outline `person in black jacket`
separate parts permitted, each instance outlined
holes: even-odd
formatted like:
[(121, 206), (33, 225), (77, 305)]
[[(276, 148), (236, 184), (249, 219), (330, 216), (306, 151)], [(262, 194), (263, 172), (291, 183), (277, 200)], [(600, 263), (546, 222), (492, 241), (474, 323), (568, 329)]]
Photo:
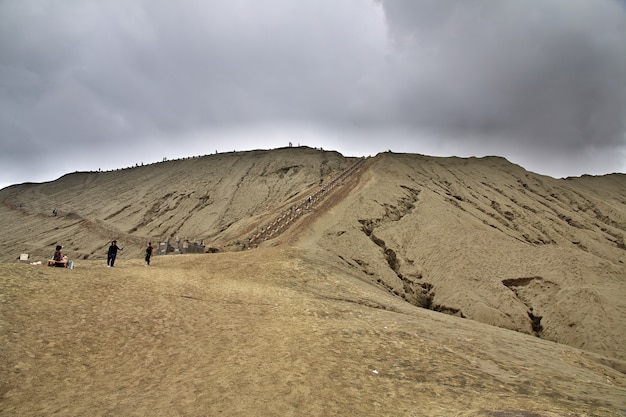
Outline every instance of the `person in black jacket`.
[(152, 248), (151, 242), (149, 242), (146, 248), (145, 259), (146, 265), (148, 266), (150, 265), (150, 261), (153, 251), (153, 246)]
[(107, 266), (110, 267), (114, 267), (114, 265), (118, 250), (123, 250), (123, 248), (119, 248), (117, 245), (117, 241), (113, 240), (111, 245), (109, 247), (107, 255)]

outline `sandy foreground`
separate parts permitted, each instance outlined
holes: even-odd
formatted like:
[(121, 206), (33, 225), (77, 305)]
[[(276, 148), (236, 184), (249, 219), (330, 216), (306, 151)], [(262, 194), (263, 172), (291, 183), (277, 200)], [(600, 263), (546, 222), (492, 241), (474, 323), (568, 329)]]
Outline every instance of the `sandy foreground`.
[(293, 247), (264, 248), (235, 253), (155, 257), (151, 267), (144, 266), (142, 260), (120, 258), (115, 269), (107, 268), (102, 260), (77, 261), (75, 270), (11, 263), (3, 263), (0, 284), (0, 415), (13, 416), (422, 416), (626, 416), (626, 368), (623, 362), (519, 333), (416, 307), (319, 259), (310, 257)]

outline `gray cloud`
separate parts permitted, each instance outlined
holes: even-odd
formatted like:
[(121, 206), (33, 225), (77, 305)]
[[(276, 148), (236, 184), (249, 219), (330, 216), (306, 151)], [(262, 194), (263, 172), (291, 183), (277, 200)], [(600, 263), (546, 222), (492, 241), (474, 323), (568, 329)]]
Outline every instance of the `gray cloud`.
[(457, 1), (441, 2), (433, 0), (397, 1), (382, 2), (393, 39), (397, 60), (401, 62), (395, 70), (400, 74), (391, 100), (403, 122), (440, 129), (448, 129), (460, 134), (484, 134), (522, 138), (532, 144), (549, 144), (559, 148), (577, 148), (581, 146), (612, 146), (623, 144), (626, 118), (626, 23), (623, 11), (615, 1), (554, 0), (533, 2), (509, 1), (501, 2), (477, 1), (469, 2)]
[[(626, 13), (622, 2), (607, 0), (568, 0), (506, 1), (410, 0), (295, 2), (289, 0), (213, 2), (189, 0), (176, 3), (146, 1), (25, 1), (0, 3), (0, 140), (1, 184), (54, 178), (70, 170), (125, 166), (141, 161), (226, 150), (273, 147), (290, 139), (355, 155), (392, 149), (410, 152), (466, 155), (499, 154), (538, 172), (565, 175), (626, 169), (625, 143), (626, 99)], [(45, 154), (62, 148), (73, 158), (51, 166)]]

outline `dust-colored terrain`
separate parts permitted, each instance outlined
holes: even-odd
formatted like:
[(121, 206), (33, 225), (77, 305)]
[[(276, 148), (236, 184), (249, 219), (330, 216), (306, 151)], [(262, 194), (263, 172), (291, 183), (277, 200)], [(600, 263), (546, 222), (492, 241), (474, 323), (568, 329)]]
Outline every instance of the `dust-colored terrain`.
[[(0, 278), (0, 415), (138, 415), (246, 415), (533, 416), (626, 416), (626, 246), (626, 180), (624, 175), (555, 179), (531, 173), (500, 158), (443, 158), (385, 153), (364, 161), (306, 147), (205, 156), (110, 172), (70, 174), (51, 183), (18, 185), (0, 190), (1, 269)], [(168, 238), (203, 240), (211, 254), (155, 256), (151, 267), (144, 266), (141, 253), (147, 241), (160, 242)], [(30, 254), (29, 263), (48, 258), (58, 243), (75, 262), (75, 269), (50, 268), (14, 260), (22, 253)], [(116, 238), (124, 248), (115, 268), (107, 268), (104, 259), (109, 241)], [(287, 216), (286, 226), (269, 239), (267, 231)]]

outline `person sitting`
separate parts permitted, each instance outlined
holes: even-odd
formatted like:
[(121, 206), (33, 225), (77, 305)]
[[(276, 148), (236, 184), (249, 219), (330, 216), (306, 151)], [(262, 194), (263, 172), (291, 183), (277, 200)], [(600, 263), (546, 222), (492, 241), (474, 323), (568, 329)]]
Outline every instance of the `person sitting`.
[(52, 259), (48, 260), (48, 266), (65, 267), (67, 267), (68, 263), (68, 258), (61, 253), (62, 246), (61, 245), (57, 245), (53, 256)]

